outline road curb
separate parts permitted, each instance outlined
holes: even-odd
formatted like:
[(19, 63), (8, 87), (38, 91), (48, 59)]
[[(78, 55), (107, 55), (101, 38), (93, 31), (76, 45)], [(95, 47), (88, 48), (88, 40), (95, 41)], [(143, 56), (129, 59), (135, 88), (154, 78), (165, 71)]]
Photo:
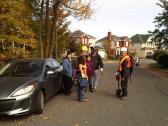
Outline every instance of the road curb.
[(163, 70), (158, 68), (156, 68), (150, 65), (148, 65), (148, 67), (153, 69), (167, 73), (168, 73), (168, 71), (167, 70)]

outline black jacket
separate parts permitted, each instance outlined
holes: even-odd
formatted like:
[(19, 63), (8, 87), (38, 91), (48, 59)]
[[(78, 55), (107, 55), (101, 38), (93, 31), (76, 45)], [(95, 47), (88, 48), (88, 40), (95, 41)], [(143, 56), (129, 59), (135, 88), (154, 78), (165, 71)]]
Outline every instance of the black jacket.
[(98, 68), (103, 68), (104, 67), (101, 56), (98, 54), (94, 56), (92, 54), (91, 56), (91, 60), (93, 63), (95, 71), (96, 70), (100, 69)]

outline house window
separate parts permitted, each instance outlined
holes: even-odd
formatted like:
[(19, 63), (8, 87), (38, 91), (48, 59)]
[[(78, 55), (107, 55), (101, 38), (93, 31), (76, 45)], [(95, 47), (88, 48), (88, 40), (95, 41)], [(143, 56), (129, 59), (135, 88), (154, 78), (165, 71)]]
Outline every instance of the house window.
[(82, 44), (86, 43), (85, 42), (85, 38), (82, 38)]
[(117, 40), (116, 44), (117, 48), (119, 46), (119, 42)]
[(126, 42), (126, 47), (128, 47), (128, 42)]

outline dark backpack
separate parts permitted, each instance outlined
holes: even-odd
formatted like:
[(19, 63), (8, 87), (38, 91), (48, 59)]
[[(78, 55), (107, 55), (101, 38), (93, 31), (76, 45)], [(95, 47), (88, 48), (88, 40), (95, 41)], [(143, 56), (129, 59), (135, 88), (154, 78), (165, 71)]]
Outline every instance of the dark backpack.
[(135, 66), (135, 61), (132, 55), (130, 55), (130, 59), (131, 67), (129, 68), (130, 70), (131, 75), (132, 74), (134, 70)]

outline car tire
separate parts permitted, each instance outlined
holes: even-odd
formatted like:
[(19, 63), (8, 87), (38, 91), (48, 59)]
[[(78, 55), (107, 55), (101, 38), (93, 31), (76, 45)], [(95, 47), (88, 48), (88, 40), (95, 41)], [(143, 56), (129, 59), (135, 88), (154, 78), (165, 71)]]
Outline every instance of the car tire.
[(43, 113), (44, 109), (44, 95), (43, 91), (39, 91), (36, 98), (35, 105), (35, 109), (34, 110), (36, 111), (33, 111), (37, 114), (39, 114)]

